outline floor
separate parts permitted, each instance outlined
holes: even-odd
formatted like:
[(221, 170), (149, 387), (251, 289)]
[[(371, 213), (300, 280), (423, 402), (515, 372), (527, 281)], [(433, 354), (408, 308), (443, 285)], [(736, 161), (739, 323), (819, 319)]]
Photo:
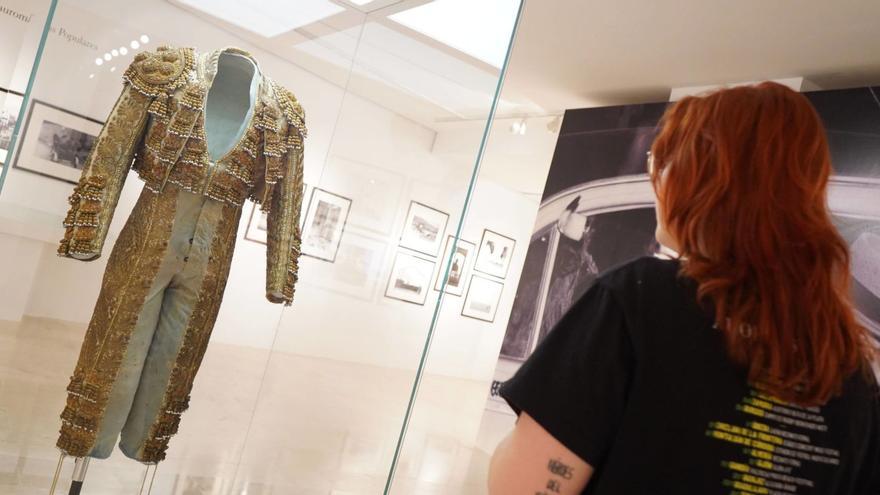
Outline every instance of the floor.
[[(397, 441), (413, 378), (413, 372), (293, 355), (225, 344), (211, 344), (197, 379), (189, 411), (184, 415), (180, 432), (172, 441), (167, 460), (159, 465), (152, 493), (158, 495), (259, 495), (278, 494), (351, 495), (382, 494)], [(60, 453), (54, 448), (68, 376), (73, 367), (84, 330), (83, 325), (38, 318), (26, 318), (20, 322), (0, 321), (0, 493), (7, 495), (47, 494)], [(478, 447), (486, 384), (449, 378), (426, 376), (406, 439), (392, 494), (483, 494), (488, 460), (486, 449)], [(109, 460), (91, 462), (82, 495), (137, 494), (145, 468), (117, 451)], [(74, 462), (66, 459), (58, 492), (66, 494)]]

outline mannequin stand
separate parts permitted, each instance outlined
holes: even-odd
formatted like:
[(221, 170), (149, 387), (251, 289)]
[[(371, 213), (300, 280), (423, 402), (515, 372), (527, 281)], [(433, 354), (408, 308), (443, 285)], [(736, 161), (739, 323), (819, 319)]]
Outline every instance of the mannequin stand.
[(73, 474), (73, 480), (70, 487), (68, 495), (80, 495), (90, 460), (90, 457), (77, 457), (75, 460), (75, 464)]
[[(68, 495), (80, 495), (89, 463), (91, 457), (76, 457), (72, 480)], [(139, 490), (137, 495), (150, 495), (155, 478), (158, 464), (145, 464), (145, 470)], [(55, 495), (55, 493), (62, 468), (63, 462), (67, 455), (61, 452), (56, 468), (50, 489), (49, 495)]]
[(157, 468), (157, 464), (147, 464), (146, 467), (138, 495), (150, 495), (156, 474)]
[(64, 458), (67, 456), (62, 452), (59, 456), (59, 458), (54, 475), (50, 489), (49, 495), (54, 495), (57, 485), (63, 463)]

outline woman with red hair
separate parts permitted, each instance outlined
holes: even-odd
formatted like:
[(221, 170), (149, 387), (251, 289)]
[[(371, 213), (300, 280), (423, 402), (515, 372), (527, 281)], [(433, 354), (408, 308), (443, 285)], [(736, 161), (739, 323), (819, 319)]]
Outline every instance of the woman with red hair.
[(866, 330), (856, 322), (849, 296), (849, 252), (831, 222), (826, 195), (832, 168), (824, 128), (806, 97), (772, 82), (682, 99), (667, 110), (649, 156), (649, 172), (657, 197), (657, 241), (679, 254), (675, 259), (642, 258), (604, 274), (560, 322), (500, 393), (520, 416), (514, 429), (493, 454), (489, 484), (492, 495), (797, 494), (880, 495), (880, 391), (870, 368), (876, 356)]

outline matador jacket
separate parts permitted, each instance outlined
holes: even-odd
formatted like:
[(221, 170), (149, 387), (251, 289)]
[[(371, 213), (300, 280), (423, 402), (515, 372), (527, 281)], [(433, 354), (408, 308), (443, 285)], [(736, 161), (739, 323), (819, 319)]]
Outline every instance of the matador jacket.
[[(57, 252), (62, 256), (91, 261), (100, 256), (119, 195), (131, 167), (146, 184), (109, 257), (100, 292), (68, 390), (58, 447), (71, 456), (91, 456), (106, 418), (124, 387), (116, 382), (131, 366), (135, 334), (152, 335), (153, 329), (139, 330), (141, 326), (161, 326), (166, 319), (147, 313), (146, 306), (158, 297), (157, 308), (166, 311), (171, 296), (161, 291), (178, 283), (157, 280), (177, 270), (171, 256), (177, 229), (186, 224), (181, 208), (201, 212), (192, 216), (189, 244), (207, 238), (199, 266), (185, 265), (193, 274), (179, 285), (192, 289), (192, 299), (184, 298), (181, 328), (159, 329), (172, 336), (173, 357), (165, 372), (159, 364), (159, 399), (143, 401), (156, 411), (145, 415), (145, 429), (137, 447), (125, 454), (147, 463), (163, 460), (169, 439), (176, 432), (182, 412), (187, 408), (193, 379), (204, 354), (225, 287), (244, 201), (251, 198), (268, 214), (266, 296), (271, 302), (290, 304), (294, 294), (300, 244), (299, 217), (302, 199), (304, 113), (293, 94), (256, 70), (250, 119), (232, 148), (217, 160), (209, 155), (205, 126), (206, 103), (222, 52), (253, 59), (246, 52), (230, 48), (200, 55), (190, 48), (161, 47), (155, 52), (138, 54), (124, 75), (124, 88), (96, 142), (70, 199), (71, 208), (64, 222), (66, 232)], [(138, 344), (147, 352), (153, 352), (149, 345)]]

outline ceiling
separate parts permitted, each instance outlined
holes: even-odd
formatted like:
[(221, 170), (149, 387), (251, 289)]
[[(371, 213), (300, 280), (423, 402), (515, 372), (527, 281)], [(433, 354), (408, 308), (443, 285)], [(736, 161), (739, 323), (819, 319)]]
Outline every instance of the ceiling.
[(880, 0), (775, 0), (535, 0), (527, 1), (510, 63), (503, 98), (518, 105), (522, 112), (555, 113), (571, 108), (666, 100), (671, 88), (802, 76), (824, 89), (880, 83)]
[[(802, 76), (824, 89), (880, 83), (880, 28), (880, 1), (774, 0), (613, 0), (526, 0), (498, 112), (505, 117), (557, 115), (565, 109), (667, 99), (670, 88)], [(345, 11), (277, 36), (262, 37), (203, 12), (199, 14), (250, 41), (337, 84), (344, 86), (424, 125), (437, 129), (443, 123), (484, 119), (498, 73), (498, 68), (390, 19), (394, 14), (430, 4), (433, 0), (331, 0)], [(476, 20), (462, 20), (456, 28), (477, 33), (481, 26), (491, 29), (485, 7)], [(511, 2), (498, 4), (499, 15), (511, 16)], [(186, 9), (188, 0), (170, 0)], [(498, 44), (507, 44), (504, 34), (498, 32)], [(480, 0), (481, 4), (501, 0)]]

